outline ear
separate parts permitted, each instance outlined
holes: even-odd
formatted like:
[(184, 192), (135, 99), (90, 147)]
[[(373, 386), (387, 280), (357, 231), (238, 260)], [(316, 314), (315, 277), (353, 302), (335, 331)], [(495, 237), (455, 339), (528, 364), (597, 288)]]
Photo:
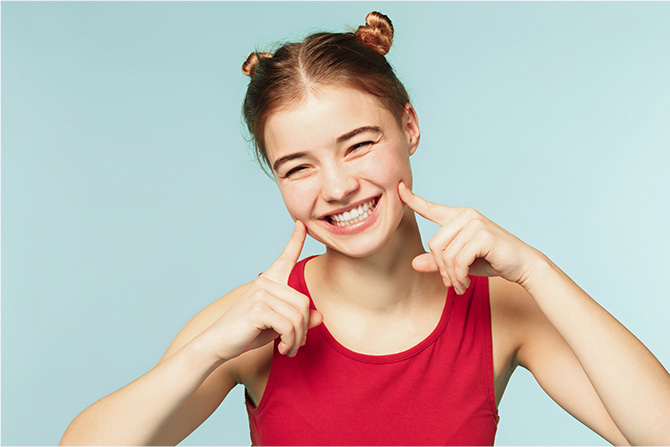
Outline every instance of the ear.
[(420, 132), (418, 120), (418, 117), (415, 110), (412, 105), (408, 103), (405, 106), (402, 120), (403, 129), (407, 135), (409, 150), (409, 155), (413, 155), (417, 148), (420, 140)]

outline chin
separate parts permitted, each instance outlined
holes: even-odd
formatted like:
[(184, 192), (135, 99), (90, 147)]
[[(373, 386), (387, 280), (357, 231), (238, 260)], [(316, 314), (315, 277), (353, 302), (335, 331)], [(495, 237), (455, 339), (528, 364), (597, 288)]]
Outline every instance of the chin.
[(377, 245), (366, 247), (362, 246), (358, 246), (354, 248), (344, 247), (327, 246), (328, 249), (336, 251), (341, 254), (348, 257), (353, 258), (360, 259), (368, 257), (373, 255), (379, 251), (384, 245)]

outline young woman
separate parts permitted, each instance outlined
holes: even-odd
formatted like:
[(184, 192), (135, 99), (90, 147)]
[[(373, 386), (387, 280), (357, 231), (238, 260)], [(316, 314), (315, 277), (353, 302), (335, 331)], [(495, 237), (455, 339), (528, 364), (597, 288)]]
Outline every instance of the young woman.
[[(297, 225), (283, 253), (265, 272), (207, 307), (182, 329), (160, 362), (144, 376), (92, 405), (74, 419), (63, 437), (62, 444), (177, 444), (210, 415), (237, 383), (245, 386), (253, 443), (258, 444), (493, 444), (498, 419), (497, 408), (511, 374), (519, 364), (530, 370), (547, 393), (570, 413), (614, 444), (670, 444), (670, 375), (643, 345), (545, 256), (473, 210), (433, 204), (412, 193), (410, 158), (419, 147), (420, 133), (416, 111), (384, 56), (392, 44), (393, 28), (388, 17), (373, 12), (355, 33), (319, 33), (269, 53), (253, 53), (242, 67), (251, 78), (243, 110), (260, 158), (275, 178), (287, 208)], [(415, 213), (440, 225), (426, 252), (421, 244)], [(298, 260), (307, 233), (325, 245), (325, 255)]]

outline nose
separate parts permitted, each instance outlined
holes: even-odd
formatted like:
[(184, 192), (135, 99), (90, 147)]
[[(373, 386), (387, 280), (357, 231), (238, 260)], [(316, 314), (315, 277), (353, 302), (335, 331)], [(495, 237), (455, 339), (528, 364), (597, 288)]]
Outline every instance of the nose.
[(344, 166), (340, 164), (335, 164), (322, 167), (322, 195), (325, 200), (329, 202), (345, 202), (356, 193), (359, 188), (359, 182), (357, 177)]

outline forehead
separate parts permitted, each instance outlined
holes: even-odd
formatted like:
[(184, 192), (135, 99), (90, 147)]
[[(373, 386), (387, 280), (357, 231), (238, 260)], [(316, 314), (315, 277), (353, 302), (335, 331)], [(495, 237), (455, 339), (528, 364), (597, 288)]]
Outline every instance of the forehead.
[(271, 162), (282, 156), (293, 152), (308, 151), (335, 144), (336, 138), (361, 126), (376, 126), (383, 129), (396, 122), (391, 113), (373, 96), (352, 88), (335, 86), (321, 88), (308, 94), (297, 104), (289, 108), (277, 111), (269, 115), (265, 127), (264, 139), (268, 157)]

